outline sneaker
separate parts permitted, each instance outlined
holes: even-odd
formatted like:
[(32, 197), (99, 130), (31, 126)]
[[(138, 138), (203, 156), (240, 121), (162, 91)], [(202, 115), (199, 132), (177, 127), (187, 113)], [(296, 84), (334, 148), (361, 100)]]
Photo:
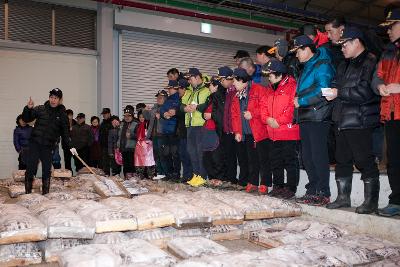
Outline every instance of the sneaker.
[(258, 193), (262, 195), (264, 195), (268, 194), (268, 187), (264, 185), (260, 185), (258, 188)]
[(291, 198), (295, 197), (295, 192), (294, 192), (288, 188), (284, 188), (279, 192), (281, 192), (278, 197), (282, 197), (284, 199), (293, 199)]
[(315, 196), (311, 202), (312, 203), (308, 203), (311, 205), (316, 206), (324, 206), (330, 203), (330, 197), (322, 196)]
[(270, 196), (275, 197), (280, 197), (280, 195), (282, 192), (284, 188), (280, 186), (278, 186), (274, 185), (272, 190), (269, 194)]
[(257, 191), (258, 187), (249, 183), (248, 183), (245, 189), (246, 192), (249, 193), (255, 192)]
[(158, 180), (163, 179), (167, 176), (163, 175), (159, 175), (161, 174), (158, 175), (154, 177), (153, 176), (153, 180)]
[(195, 174), (193, 174), (193, 176), (190, 180), (186, 182), (187, 184), (192, 185), (197, 178), (197, 175)]
[(296, 202), (302, 204), (310, 204), (316, 196), (315, 195), (305, 194), (303, 197), (299, 198), (296, 199)]
[(389, 204), (389, 205), (382, 209), (379, 209), (378, 211), (378, 215), (386, 217), (392, 217), (398, 215), (400, 215), (400, 205), (393, 204)]
[(207, 183), (207, 181), (199, 175), (195, 178), (195, 180), (190, 184), (194, 187), (198, 187), (203, 185)]

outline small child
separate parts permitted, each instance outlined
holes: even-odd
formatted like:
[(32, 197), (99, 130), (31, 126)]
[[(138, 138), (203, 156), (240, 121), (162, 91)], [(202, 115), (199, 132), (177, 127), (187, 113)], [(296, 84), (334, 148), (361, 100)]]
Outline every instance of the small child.
[(135, 165), (137, 174), (141, 179), (145, 178), (152, 179), (155, 175), (155, 163), (153, 153), (153, 148), (152, 141), (146, 138), (149, 121), (145, 120), (143, 113), (140, 111), (138, 114), (139, 123), (137, 125), (135, 129), (136, 149), (135, 148), (134, 161)]
[(18, 164), (18, 169), (21, 170), (25, 170), (26, 168), (26, 152), (28, 145), (29, 139), (33, 128), (25, 122), (23, 121), (22, 116), (23, 115), (19, 115), (16, 120), (17, 125), (15, 129), (14, 128), (13, 139), (15, 149), (19, 155), (18, 158), (19, 166)]
[(102, 155), (99, 137), (99, 128), (100, 130), (99, 123), (99, 118), (96, 116), (92, 116), (91, 119), (91, 127), (90, 127), (93, 137), (93, 142), (90, 148), (90, 166), (97, 168), (101, 168), (101, 155)]

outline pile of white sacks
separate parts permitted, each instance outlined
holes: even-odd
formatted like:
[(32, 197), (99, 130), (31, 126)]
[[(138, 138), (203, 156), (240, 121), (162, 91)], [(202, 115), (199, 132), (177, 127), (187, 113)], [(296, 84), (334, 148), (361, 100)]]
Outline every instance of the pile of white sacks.
[[(15, 204), (0, 204), (0, 266), (17, 266), (46, 262), (57, 262), (62, 266), (125, 266), (183, 266), (187, 267), (210, 266), (343, 266), (362, 264), (396, 264), (400, 255), (400, 245), (366, 236), (354, 235), (335, 225), (302, 219), (300, 207), (294, 203), (266, 196), (255, 196), (235, 191), (221, 191), (205, 189), (194, 192), (184, 191), (171, 191), (167, 193), (149, 193), (132, 198), (116, 197), (102, 198), (92, 190), (94, 185), (81, 178), (79, 190), (56, 190), (44, 196), (38, 194), (20, 195)], [(219, 241), (245, 239), (260, 245), (260, 251), (238, 251), (227, 248)]]

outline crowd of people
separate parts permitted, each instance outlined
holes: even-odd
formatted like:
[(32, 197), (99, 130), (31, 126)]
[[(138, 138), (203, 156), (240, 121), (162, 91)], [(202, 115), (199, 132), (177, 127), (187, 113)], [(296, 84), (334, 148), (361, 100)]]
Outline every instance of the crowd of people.
[[(323, 33), (312, 25), (305, 25), (290, 45), (286, 39), (276, 40), (274, 47), (262, 46), (257, 49), (254, 62), (247, 51), (239, 50), (234, 57), (236, 68), (221, 65), (216, 75), (209, 77), (194, 67), (181, 74), (176, 67), (167, 71), (168, 84), (155, 95), (155, 104), (151, 106), (141, 103), (125, 106), (122, 119), (111, 115), (109, 107), (102, 110), (103, 122), (96, 116), (90, 118), (91, 125), (86, 125), (85, 114), (79, 113), (74, 121), (72, 110), (66, 110), (62, 103), (62, 92), (58, 88), (51, 90), (48, 103), (35, 107), (31, 98), (17, 121), (18, 126), (14, 133), (15, 148), (19, 154), (19, 168), (26, 168), (26, 192), (31, 193), (33, 175), (36, 171), (38, 159), (42, 161), (44, 193), (48, 192), (51, 163), (56, 167), (58, 151), (54, 148), (61, 138), (66, 168), (71, 170), (71, 158), (75, 159), (76, 172), (83, 166), (77, 155), (91, 166), (103, 169), (106, 175), (119, 175), (122, 169), (124, 179), (135, 177), (186, 182), (193, 186), (202, 186), (208, 181), (224, 181), (243, 186), (247, 193), (256, 192), (286, 199), (294, 198), (299, 181), (300, 166), (304, 168), (308, 176), (307, 193), (295, 201), (313, 205), (325, 205), (330, 209), (349, 207), (354, 165), (359, 169), (364, 186), (364, 202), (355, 210), (358, 214), (378, 213), (384, 216), (400, 215), (400, 8), (388, 12), (387, 20), (381, 25), (386, 27), (390, 41), (382, 54), (374, 46), (370, 46), (368, 37), (364, 31), (338, 18), (328, 21)], [(374, 151), (374, 131), (384, 125), (387, 148), (387, 172), (392, 192), (387, 207), (378, 210), (379, 188), (379, 172)], [(330, 201), (331, 194), (329, 185), (330, 165), (335, 160), (335, 175), (338, 192), (336, 200)], [(36, 119), (34, 129), (25, 123)]]

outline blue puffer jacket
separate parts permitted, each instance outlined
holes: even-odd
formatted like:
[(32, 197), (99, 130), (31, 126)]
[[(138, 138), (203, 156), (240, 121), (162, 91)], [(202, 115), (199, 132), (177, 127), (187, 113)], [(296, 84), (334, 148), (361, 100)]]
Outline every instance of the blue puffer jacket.
[(178, 112), (180, 105), (180, 100), (179, 95), (180, 94), (176, 93), (174, 94), (169, 96), (167, 100), (165, 102), (160, 108), (160, 114), (163, 119), (165, 120), (161, 120), (162, 126), (161, 124), (162, 130), (162, 134), (175, 134), (176, 132), (177, 124), (177, 120), (176, 116), (172, 117), (169, 119), (165, 119), (163, 115), (164, 115), (164, 113), (170, 111), (168, 110), (175, 109), (177, 113)]
[(321, 88), (327, 88), (331, 87), (331, 82), (335, 74), (330, 55), (326, 48), (320, 47), (312, 58), (304, 64), (304, 68), (297, 84), (297, 93), (299, 106), (297, 117), (297, 122), (304, 122), (311, 121), (315, 122), (330, 121), (332, 110), (332, 104), (322, 96)]
[(33, 127), (32, 127), (28, 125), (24, 127), (18, 126), (14, 129), (13, 140), (14, 145), (15, 149), (18, 153), (20, 152), (22, 148), (26, 148), (28, 146), (29, 138), (30, 138)]
[(262, 82), (262, 66), (258, 64), (255, 64), (255, 71), (251, 78), (254, 83), (261, 84)]

